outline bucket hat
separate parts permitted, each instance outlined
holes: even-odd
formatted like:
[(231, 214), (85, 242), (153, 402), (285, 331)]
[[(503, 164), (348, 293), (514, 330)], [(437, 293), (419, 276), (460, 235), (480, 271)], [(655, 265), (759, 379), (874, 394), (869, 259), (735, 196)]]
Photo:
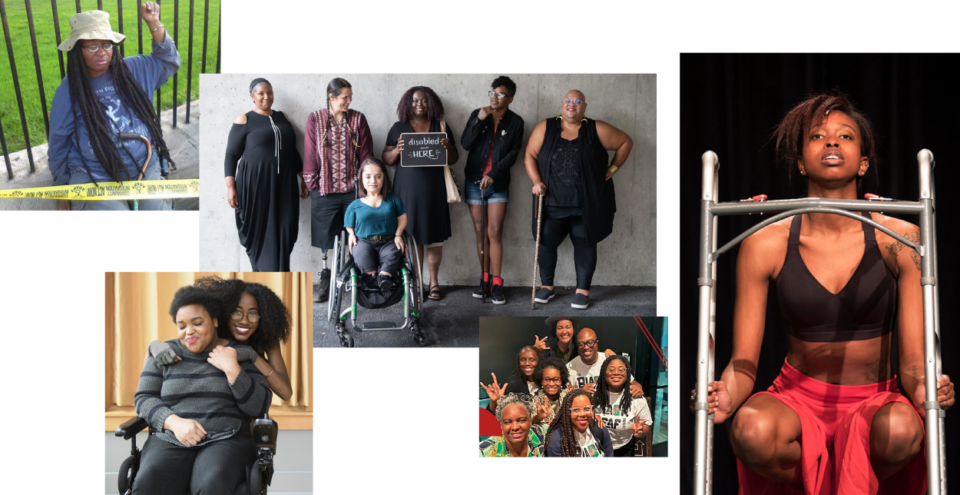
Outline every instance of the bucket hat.
[(123, 42), (126, 37), (122, 34), (113, 31), (110, 25), (108, 12), (95, 10), (78, 13), (69, 18), (70, 30), (69, 37), (58, 46), (58, 49), (65, 52), (72, 50), (78, 40), (109, 40), (116, 44)]

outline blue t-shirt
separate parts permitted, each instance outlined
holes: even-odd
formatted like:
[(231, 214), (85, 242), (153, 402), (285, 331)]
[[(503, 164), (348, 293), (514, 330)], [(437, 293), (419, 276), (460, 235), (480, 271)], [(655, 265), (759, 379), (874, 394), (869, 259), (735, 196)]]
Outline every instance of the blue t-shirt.
[(398, 225), (397, 218), (406, 213), (405, 207), (399, 197), (391, 193), (383, 199), (379, 207), (375, 208), (364, 203), (359, 199), (352, 202), (346, 211), (344, 219), (344, 226), (354, 228), (355, 236), (365, 238), (377, 235), (395, 235)]
[[(91, 147), (87, 128), (78, 107), (75, 115), (69, 92), (68, 78), (64, 78), (56, 92), (51, 105), (48, 154), (49, 168), (53, 176), (55, 185), (73, 184), (90, 182), (90, 178), (83, 166), (84, 159), (96, 181), (107, 181), (111, 180), (99, 162)], [(146, 145), (138, 140), (127, 140), (123, 143), (135, 159), (135, 164), (117, 142), (116, 134), (120, 132), (130, 132), (153, 138), (147, 127), (121, 99), (116, 91), (111, 73), (107, 72), (89, 81), (108, 118), (112, 139), (120, 150), (120, 155), (132, 179), (136, 179), (146, 155)], [(122, 60), (151, 101), (155, 92), (180, 66), (180, 58), (173, 40), (167, 34), (161, 43), (152, 43), (152, 54), (127, 57)], [(151, 161), (156, 162), (158, 154), (154, 148)], [(74, 137), (76, 128), (80, 149)]]

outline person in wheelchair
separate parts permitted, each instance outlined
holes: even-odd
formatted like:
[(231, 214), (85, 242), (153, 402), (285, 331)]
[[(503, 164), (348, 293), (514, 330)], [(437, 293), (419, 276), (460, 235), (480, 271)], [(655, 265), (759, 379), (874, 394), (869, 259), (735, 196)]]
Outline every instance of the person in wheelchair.
[[(237, 347), (237, 359), (239, 363), (251, 362), (266, 379), (271, 390), (284, 400), (289, 400), (293, 394), (286, 366), (279, 345), (288, 338), (290, 331), (290, 312), (274, 291), (264, 285), (236, 279), (222, 279), (216, 276), (208, 276), (195, 281), (194, 286), (206, 290), (220, 302), (221, 312), (217, 317), (218, 321), (228, 323), (217, 327), (219, 337), (233, 340), (246, 345)], [(149, 355), (153, 356), (160, 365), (169, 366), (181, 361), (171, 344), (156, 340), (149, 345)]]
[(178, 327), (178, 339), (169, 342), (180, 360), (177, 366), (160, 366), (154, 358), (148, 357), (141, 375), (135, 399), (137, 414), (148, 422), (155, 433), (149, 437), (142, 450), (139, 469), (133, 485), (133, 494), (233, 494), (244, 487), (246, 472), (256, 459), (256, 447), (248, 420), (267, 414), (272, 396), (265, 378), (252, 363), (237, 363), (237, 349), (244, 347), (233, 340), (217, 337), (221, 304), (212, 294), (198, 287), (186, 286), (177, 290), (169, 312)]
[(403, 260), (404, 244), (402, 235), (407, 224), (407, 215), (403, 204), (399, 197), (391, 192), (391, 181), (381, 160), (369, 157), (361, 166), (358, 187), (359, 198), (349, 205), (345, 214), (344, 225), (349, 234), (349, 247), (356, 266), (363, 273), (376, 279), (376, 285), (385, 292), (394, 288), (396, 283), (392, 276), (398, 272)]

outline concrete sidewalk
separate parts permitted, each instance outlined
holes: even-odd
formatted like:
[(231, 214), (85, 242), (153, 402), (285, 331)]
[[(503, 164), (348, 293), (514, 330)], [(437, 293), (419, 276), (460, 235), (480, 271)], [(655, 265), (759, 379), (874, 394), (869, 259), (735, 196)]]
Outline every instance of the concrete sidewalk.
[[(200, 108), (198, 100), (190, 103), (190, 123), (185, 125), (186, 106), (182, 105), (178, 106), (177, 128), (171, 126), (173, 110), (167, 110), (161, 113), (161, 124), (166, 142), (171, 151), (171, 157), (177, 166), (177, 171), (169, 173), (168, 179), (199, 179), (199, 132)], [(27, 151), (23, 150), (9, 154), (14, 177), (11, 181), (6, 174), (5, 164), (0, 165), (0, 189), (15, 189), (53, 186), (53, 177), (49, 171), (47, 155), (47, 143), (32, 148), (35, 167), (35, 171), (31, 174)], [(52, 200), (8, 198), (0, 200), (0, 210), (57, 210), (56, 202)], [(199, 210), (199, 198), (173, 199), (174, 210)]]

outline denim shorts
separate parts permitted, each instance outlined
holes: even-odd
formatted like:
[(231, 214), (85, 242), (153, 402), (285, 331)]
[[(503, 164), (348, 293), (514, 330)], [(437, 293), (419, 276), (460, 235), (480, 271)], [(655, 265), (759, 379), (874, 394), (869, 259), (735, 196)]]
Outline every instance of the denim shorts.
[[(481, 205), (481, 191), (479, 185), (468, 181), (465, 185), (465, 203), (473, 205)], [(498, 193), (493, 191), (493, 186), (485, 188), (484, 195), (487, 203), (505, 203), (509, 201), (509, 189), (503, 191)]]

